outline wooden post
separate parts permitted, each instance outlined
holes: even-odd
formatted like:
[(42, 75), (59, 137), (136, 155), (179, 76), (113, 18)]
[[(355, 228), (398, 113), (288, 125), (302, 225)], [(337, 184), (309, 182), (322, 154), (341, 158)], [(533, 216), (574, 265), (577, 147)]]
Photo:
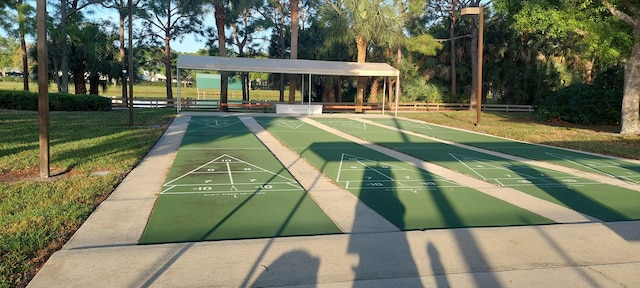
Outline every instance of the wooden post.
[[(134, 77), (133, 52), (132, 39), (133, 35), (132, 26), (133, 17), (132, 12), (133, 14), (132, 0), (128, 0), (128, 12), (129, 16), (128, 33), (128, 43), (129, 49), (128, 54), (129, 66), (127, 70), (129, 75), (129, 125), (132, 126), (134, 125), (133, 106), (133, 85)], [(167, 80), (170, 81), (170, 79)]]
[(38, 79), (39, 95), (38, 99), (39, 115), (39, 120), (40, 168), (40, 178), (50, 178), (50, 160), (49, 121), (49, 105), (48, 88), (47, 41), (46, 20), (47, 16), (46, 9), (46, 0), (37, 0), (37, 37)]

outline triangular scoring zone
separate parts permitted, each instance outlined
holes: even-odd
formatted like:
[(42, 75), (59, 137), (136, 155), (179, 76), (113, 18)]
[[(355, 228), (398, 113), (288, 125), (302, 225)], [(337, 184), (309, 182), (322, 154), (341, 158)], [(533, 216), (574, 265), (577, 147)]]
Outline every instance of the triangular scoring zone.
[(197, 124), (206, 126), (210, 128), (219, 129), (223, 128), (239, 123), (241, 123), (241, 121), (237, 120), (236, 121), (223, 119), (213, 119), (203, 120), (191, 119), (190, 122)]
[(459, 154), (449, 153), (450, 156), (470, 170), (484, 181), (494, 182), (500, 186), (509, 187), (533, 185), (551, 187), (566, 187), (569, 185), (578, 185), (595, 184), (596, 182), (576, 176), (570, 175), (558, 176), (565, 173), (557, 172), (540, 167), (534, 168), (523, 164), (511, 165), (507, 159), (503, 164), (491, 164), (492, 160)]
[(461, 187), (457, 183), (438, 176), (427, 173), (419, 168), (415, 170), (357, 156), (345, 153), (342, 153), (336, 180), (335, 181), (347, 189), (353, 188), (380, 189), (387, 191), (400, 190), (407, 190), (415, 193), (420, 190), (448, 187)]
[(260, 191), (264, 192), (269, 191), (279, 192), (288, 191), (299, 191), (304, 190), (297, 181), (291, 178), (280, 175), (276, 173), (226, 154), (224, 154), (184, 174), (169, 181), (164, 185), (165, 189), (160, 194), (176, 194), (213, 193), (220, 192), (224, 193), (235, 192), (249, 192), (251, 193)]

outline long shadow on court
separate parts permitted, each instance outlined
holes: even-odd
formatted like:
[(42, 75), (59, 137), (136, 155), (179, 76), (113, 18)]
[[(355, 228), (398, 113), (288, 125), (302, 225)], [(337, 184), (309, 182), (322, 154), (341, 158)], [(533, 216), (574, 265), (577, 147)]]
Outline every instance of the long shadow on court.
[[(590, 195), (579, 190), (585, 189), (584, 185), (575, 185), (583, 187), (572, 187), (551, 177), (545, 177), (541, 179), (531, 178), (534, 175), (545, 175), (544, 171), (538, 170), (531, 166), (525, 165), (510, 165), (509, 169), (524, 179), (531, 182), (530, 186), (535, 186), (545, 194), (541, 194), (529, 192), (533, 195), (544, 199), (550, 197), (558, 202), (562, 205), (579, 212), (606, 221), (612, 221), (631, 220), (631, 218), (595, 200), (594, 195)], [(597, 193), (595, 190), (591, 193)], [(615, 193), (614, 190), (609, 193)]]
[[(393, 119), (371, 119), (371, 121), (424, 135), (470, 146), (535, 160), (548, 162), (582, 171), (594, 173), (616, 178), (636, 184), (640, 182), (640, 165), (624, 160), (581, 152), (506, 139), (490, 135), (476, 133), (447, 127), (440, 125), (436, 125), (395, 118)], [(561, 142), (563, 143), (545, 143), (549, 145), (563, 147), (579, 147), (581, 143)]]
[[(353, 268), (355, 275), (355, 281), (353, 287), (369, 287), (365, 282), (357, 282), (361, 280), (375, 280), (381, 277), (401, 278), (407, 280), (402, 284), (411, 287), (418, 287), (423, 286), (419, 279), (420, 275), (415, 264), (408, 242), (404, 233), (393, 233), (393, 235), (385, 235), (351, 234), (348, 250), (349, 253), (359, 255), (359, 265)], [(376, 189), (369, 189), (361, 187), (358, 197), (361, 201), (370, 206), (376, 206), (383, 205), (387, 207), (383, 210), (388, 212), (384, 217), (399, 228), (404, 229), (405, 207), (396, 194), (401, 192), (397, 190), (394, 184), (383, 191)], [(379, 179), (382, 173), (384, 178), (395, 179), (392, 170), (379, 167), (367, 167), (364, 171), (362, 179), (362, 186), (372, 182), (367, 179)], [(357, 221), (368, 221), (356, 218), (353, 224), (357, 226)], [(359, 215), (358, 210), (354, 215)]]

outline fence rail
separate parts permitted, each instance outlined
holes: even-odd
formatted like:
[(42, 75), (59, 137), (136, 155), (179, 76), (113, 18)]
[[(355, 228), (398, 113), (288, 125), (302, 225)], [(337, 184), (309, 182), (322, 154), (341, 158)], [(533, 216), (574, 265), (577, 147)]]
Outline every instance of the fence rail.
[[(452, 111), (469, 110), (471, 105), (462, 103), (435, 103), (414, 102), (410, 103), (398, 103), (398, 110), (403, 112), (412, 111)], [(133, 104), (134, 108), (175, 108), (178, 101), (177, 99), (139, 98), (134, 98)], [(187, 98), (180, 99), (182, 110), (217, 110), (220, 106), (219, 100), (207, 100)], [(482, 104), (482, 111), (507, 112), (534, 112), (533, 105), (517, 105), (495, 104)], [(127, 107), (123, 103), (123, 98), (112, 98), (112, 107)], [(372, 110), (382, 111), (382, 103), (364, 103)], [(354, 103), (313, 103), (316, 104), (334, 106), (338, 104), (342, 107), (353, 106), (356, 108)], [(278, 102), (252, 101), (244, 104), (268, 105), (275, 106)], [(393, 110), (396, 108), (386, 105), (385, 111)], [(228, 103), (243, 103), (241, 102), (230, 102)]]

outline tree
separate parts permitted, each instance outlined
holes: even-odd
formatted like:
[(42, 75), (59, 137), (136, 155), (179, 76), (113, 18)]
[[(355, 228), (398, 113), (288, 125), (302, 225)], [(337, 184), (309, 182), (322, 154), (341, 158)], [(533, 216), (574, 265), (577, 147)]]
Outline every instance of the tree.
[(8, 68), (14, 68), (14, 61), (15, 55), (18, 51), (20, 46), (19, 47), (19, 43), (16, 39), (1, 37), (0, 35), (0, 75), (5, 76)]
[[(291, 22), (291, 41), (290, 48), (291, 46), (290, 55), (290, 59), (297, 59), (298, 53), (298, 43), (299, 21), (299, 5), (298, 0), (290, 0)], [(289, 99), (288, 103), (291, 104), (295, 103), (295, 95), (296, 89), (297, 79), (296, 75), (290, 75), (289, 92)]]
[(173, 99), (172, 88), (171, 45), (172, 40), (180, 39), (187, 34), (201, 31), (202, 27), (202, 17), (205, 13), (203, 8), (202, 1), (190, 0), (178, 0), (160, 1), (146, 0), (143, 5), (143, 13), (142, 17), (148, 25), (146, 27), (146, 34), (152, 37), (153, 41), (160, 42), (164, 44), (162, 49), (167, 79), (166, 84), (166, 89), (167, 99)]
[[(255, 15), (254, 10), (262, 5), (262, 0), (246, 0), (244, 1), (236, 1), (231, 7), (229, 16), (236, 19), (230, 25), (232, 30), (231, 43), (235, 45), (237, 49), (239, 57), (243, 57), (250, 56), (257, 53), (255, 48), (257, 48), (256, 43), (253, 42), (254, 38), (254, 34), (262, 29), (261, 24), (251, 15)], [(249, 101), (249, 74), (246, 72), (241, 72), (243, 101)], [(245, 47), (250, 50), (246, 52)]]
[[(119, 36), (118, 40), (119, 44), (119, 59), (121, 66), (121, 71), (125, 71), (127, 66), (126, 62), (125, 49), (125, 22), (128, 15), (128, 0), (107, 0), (100, 3), (104, 8), (114, 9), (118, 11), (119, 27)], [(124, 102), (127, 103), (128, 94), (127, 93), (127, 85), (125, 85), (126, 76), (122, 72), (121, 76), (122, 90), (122, 94)], [(132, 8), (137, 8), (141, 0), (132, 1)]]
[[(332, 22), (339, 25), (332, 28), (343, 34), (347, 31), (354, 34), (357, 51), (357, 62), (362, 63), (366, 62), (367, 52), (369, 45), (376, 44), (390, 47), (394, 47), (395, 41), (402, 38), (402, 20), (396, 13), (392, 5), (385, 1), (381, 0), (346, 0), (341, 3), (329, 3), (329, 13), (335, 13), (337, 19), (342, 19), (343, 24), (338, 24), (341, 22)], [(364, 100), (364, 92), (366, 84), (366, 77), (358, 77), (355, 104), (362, 107)], [(356, 108), (356, 112), (362, 112), (361, 108)], [(380, 31), (387, 31), (381, 34)]]
[(89, 94), (97, 95), (100, 82), (100, 76), (109, 77), (116, 77), (120, 76), (120, 69), (119, 64), (116, 58), (117, 50), (113, 44), (117, 38), (117, 35), (108, 34), (99, 28), (105, 26), (95, 23), (85, 23), (80, 26), (78, 31), (72, 34), (69, 40), (70, 48), (70, 68), (72, 77), (75, 87), (76, 94), (86, 94), (86, 80), (89, 80), (90, 87)]
[(68, 37), (69, 25), (76, 25), (82, 19), (82, 15), (78, 14), (81, 10), (94, 4), (101, 3), (103, 0), (60, 0), (60, 18), (59, 16), (60, 21), (58, 27), (58, 43), (60, 46), (60, 78), (57, 82), (59, 92), (68, 93), (69, 69), (69, 54)]
[[(225, 26), (227, 19), (227, 13), (226, 8), (229, 4), (229, 0), (213, 0), (215, 22), (217, 34), (218, 52), (218, 56), (223, 57), (227, 57), (226, 42)], [(228, 73), (225, 71), (221, 71), (221, 79), (220, 100), (220, 104), (225, 104), (228, 103)], [(228, 106), (220, 105), (220, 111), (224, 112), (228, 112)]]
[(3, 28), (9, 32), (9, 34), (14, 35), (19, 39), (20, 45), (20, 53), (22, 62), (23, 80), (23, 88), (25, 91), (29, 91), (29, 72), (27, 48), (25, 37), (34, 33), (35, 21), (34, 15), (35, 11), (34, 7), (24, 2), (24, 0), (7, 0), (5, 4), (8, 8), (15, 11), (15, 14), (7, 15), (10, 20), (2, 23)]
[(640, 134), (640, 2), (636, 1), (624, 1), (602, 0), (607, 9), (610, 13), (633, 27), (633, 32), (635, 40), (631, 54), (627, 60), (625, 68), (624, 94), (623, 98), (622, 109), (621, 129), (620, 134), (625, 135)]

